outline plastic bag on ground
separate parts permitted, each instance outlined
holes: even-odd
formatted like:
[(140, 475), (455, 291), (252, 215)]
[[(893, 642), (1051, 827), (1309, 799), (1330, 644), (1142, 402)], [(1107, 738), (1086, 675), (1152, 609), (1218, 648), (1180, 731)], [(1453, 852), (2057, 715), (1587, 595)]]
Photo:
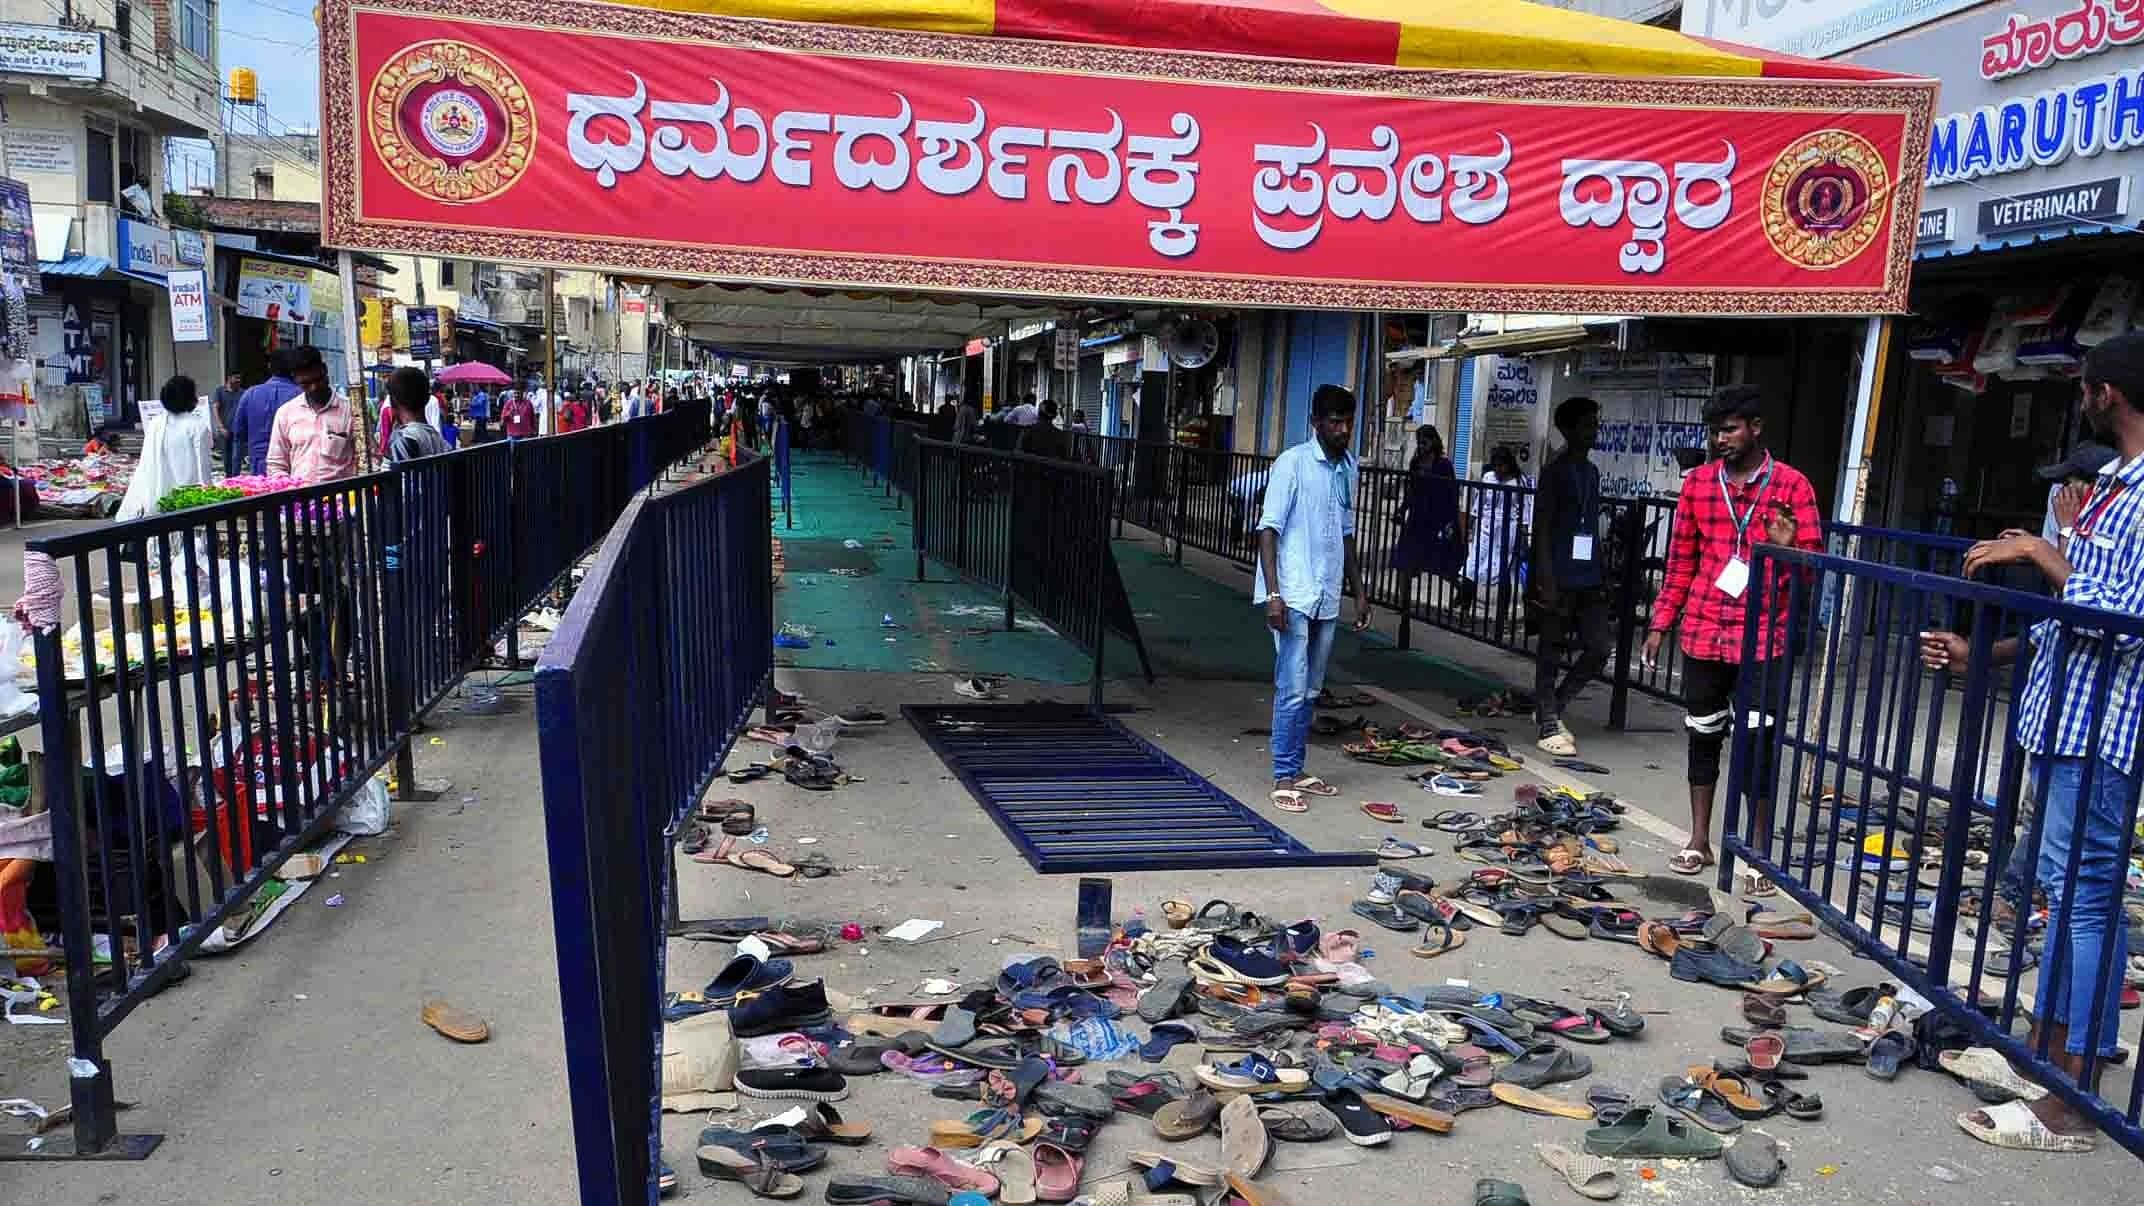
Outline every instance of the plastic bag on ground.
[(336, 828), (345, 833), (363, 836), (383, 834), (388, 826), (390, 811), (389, 794), (383, 781), (377, 776), (366, 780), (354, 798), (343, 806), (337, 817)]

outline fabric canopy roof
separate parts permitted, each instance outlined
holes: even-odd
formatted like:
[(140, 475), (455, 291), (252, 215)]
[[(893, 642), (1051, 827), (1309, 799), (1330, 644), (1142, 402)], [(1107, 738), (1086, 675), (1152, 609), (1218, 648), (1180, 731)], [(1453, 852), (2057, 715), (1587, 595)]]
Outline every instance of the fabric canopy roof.
[(1065, 307), (903, 292), (844, 291), (666, 283), (659, 285), (665, 320), (683, 325), (690, 336), (740, 358), (781, 361), (873, 359), (958, 348), (972, 338), (1000, 334), (1007, 325), (1065, 317)]
[(1515, 0), (1108, 0), (623, 0), (638, 7), (730, 16), (1092, 44), (1423, 68), (1646, 76), (1757, 77), (1818, 80), (1896, 78), (1894, 74), (1849, 64), (1805, 60), (1645, 25)]

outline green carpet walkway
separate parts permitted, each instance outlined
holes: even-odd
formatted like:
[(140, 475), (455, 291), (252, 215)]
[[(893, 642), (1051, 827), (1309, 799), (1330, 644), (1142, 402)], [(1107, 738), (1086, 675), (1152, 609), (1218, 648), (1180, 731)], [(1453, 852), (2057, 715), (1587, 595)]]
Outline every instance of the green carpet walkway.
[[(836, 454), (814, 452), (793, 456), (791, 509), (795, 527), (785, 527), (778, 492), (775, 501), (775, 535), (782, 541), (787, 567), (776, 605), (781, 623), (811, 632), (810, 648), (778, 650), (778, 663), (802, 668), (999, 674), (1053, 684), (1086, 682), (1092, 659), (1030, 613), (1016, 612), (1016, 630), (1004, 630), (1002, 597), (950, 580), (944, 565), (928, 565), (929, 581), (918, 584), (911, 534), (912, 513)], [(1260, 611), (1251, 605), (1248, 575), (1224, 584), (1182, 567), (1148, 546), (1126, 540), (1115, 545), (1121, 572), (1157, 677), (1264, 682), (1272, 676), (1272, 651)], [(1334, 683), (1372, 682), (1400, 691), (1480, 692), (1501, 686), (1466, 667), (1425, 653), (1400, 651), (1379, 633), (1360, 636), (1344, 628), (1337, 638), (1328, 679)], [(1112, 678), (1135, 677), (1140, 668), (1128, 644), (1112, 635), (1106, 668)]]

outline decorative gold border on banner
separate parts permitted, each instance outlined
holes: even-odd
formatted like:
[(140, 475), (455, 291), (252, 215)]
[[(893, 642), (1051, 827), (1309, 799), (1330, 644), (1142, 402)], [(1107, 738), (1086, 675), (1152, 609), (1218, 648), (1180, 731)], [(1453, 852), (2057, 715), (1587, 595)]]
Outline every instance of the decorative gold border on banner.
[[(902, 289), (1095, 301), (1299, 308), (1636, 313), (1655, 315), (1847, 315), (1906, 312), (1922, 177), (1937, 88), (1933, 80), (1862, 82), (1729, 78), (1672, 78), (1408, 69), (735, 18), (574, 0), (324, 0), (321, 16), (323, 149), (323, 245), (337, 248), (787, 286)], [(757, 49), (1077, 74), (1451, 100), (1717, 109), (1775, 109), (1898, 115), (1906, 119), (1899, 180), (1891, 190), (1890, 252), (1882, 285), (1864, 288), (1648, 288), (1640, 286), (1430, 285), (1260, 277), (681, 245), (648, 241), (465, 229), (364, 218), (357, 175), (362, 87), (356, 77), (354, 18), (361, 11)]]

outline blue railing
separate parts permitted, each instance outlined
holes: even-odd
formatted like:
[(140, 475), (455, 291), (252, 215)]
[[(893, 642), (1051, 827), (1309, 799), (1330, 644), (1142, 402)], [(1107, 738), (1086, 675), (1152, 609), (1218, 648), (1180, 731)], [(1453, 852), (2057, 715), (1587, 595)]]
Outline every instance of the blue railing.
[[(2144, 1077), (2111, 1102), (2096, 1091), (2099, 1054), (2065, 1068), (2057, 1030), (2043, 1026), (2022, 1040), (2010, 1033), (2029, 1006), (2043, 1016), (2052, 979), (2026, 980), (2035, 890), (2050, 901), (2042, 965), (2061, 977), (2076, 956), (2090, 958), (2084, 1050), (2111, 1053), (2118, 1037), (2134, 1048), (2140, 1033), (2115, 1010), (2125, 980), (2123, 893), (2139, 791), (2098, 757), (2079, 759), (2084, 784), (2051, 782), (2049, 761), (2033, 756), (2070, 717), (2082, 751), (2137, 750), (2136, 732), (2109, 729), (2110, 668), (2144, 641), (2144, 618), (2072, 606), (2046, 596), (1942, 574), (1758, 545), (1753, 558), (1752, 582), (1785, 581), (1783, 596), (1751, 587), (1723, 829), (1722, 888), (1729, 887), (1738, 859), (1768, 877), (1980, 1042), (2001, 1051), (2133, 1153), (2144, 1158)], [(2055, 685), (2043, 719), (2027, 719), (2018, 705), (2033, 660), (2049, 665)], [(1868, 623), (1824, 624), (1817, 601), (1833, 591), (1851, 594)], [(1955, 632), (1959, 641), (1936, 637), (1935, 669), (1924, 664), (1922, 632)], [(2037, 649), (2009, 637), (2051, 620)], [(1784, 647), (1776, 658), (1761, 634), (1765, 621), (1778, 625)], [(2066, 831), (2093, 841), (2049, 842), (2057, 817)], [(2120, 789), (2094, 806), (2095, 781)], [(1986, 848), (1984, 867), (1970, 866), (1976, 845)]]
[(675, 844), (683, 819), (716, 774), (768, 683), (774, 658), (769, 461), (754, 456), (733, 469), (670, 494), (636, 499), (610, 532), (538, 665), (536, 686), (545, 814), (576, 1159), (583, 1206), (650, 1201), (660, 1141), (658, 1063), (666, 934), (675, 912)]
[[(31, 541), (28, 560), (47, 559), (64, 591), (37, 620), (34, 645), (40, 709), (5, 728), (39, 727), (54, 842), (54, 892), (68, 977), (74, 1119), (72, 1155), (144, 1156), (160, 1137), (118, 1134), (107, 1039), (142, 1002), (183, 973), (185, 963), (233, 923), (243, 929), (256, 896), (291, 854), (313, 844), (388, 762), (406, 795), (415, 791), (410, 737), (418, 720), (541, 599), (627, 502), (623, 483), (643, 484), (705, 440), (709, 409), (704, 402), (586, 434), (482, 445), (339, 481)], [(84, 781), (81, 752), (120, 748), (122, 766)], [(97, 653), (99, 631), (111, 633), (113, 653)], [(638, 458), (639, 476), (623, 475), (628, 451)]]

